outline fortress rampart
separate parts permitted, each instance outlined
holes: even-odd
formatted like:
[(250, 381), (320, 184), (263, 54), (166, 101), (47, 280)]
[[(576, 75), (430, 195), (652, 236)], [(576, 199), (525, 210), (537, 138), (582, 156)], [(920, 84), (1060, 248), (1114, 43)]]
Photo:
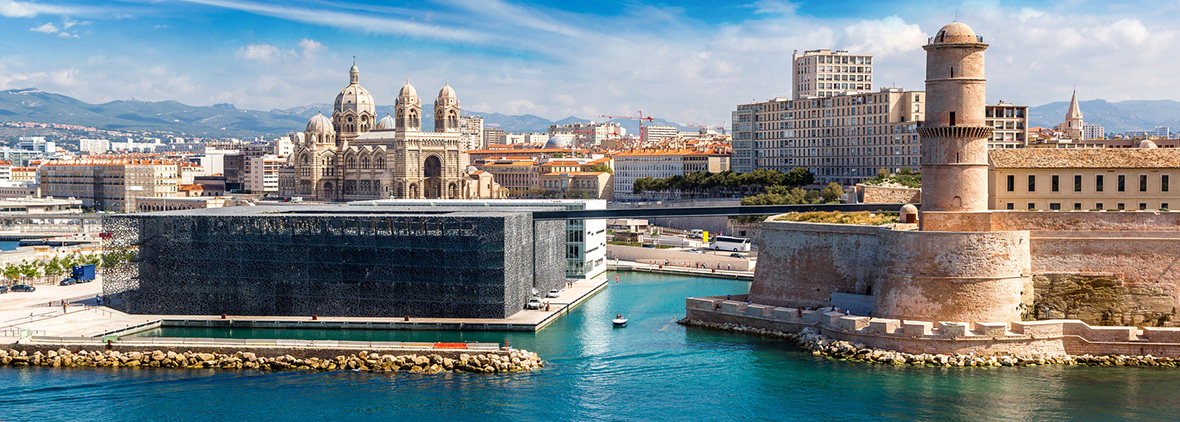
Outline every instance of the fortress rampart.
[(687, 319), (719, 324), (728, 323), (785, 332), (799, 332), (810, 326), (829, 338), (864, 344), (870, 348), (901, 351), (907, 353), (992, 355), (997, 354), (1088, 355), (1150, 355), (1160, 357), (1180, 357), (1180, 328), (1092, 326), (1078, 320), (1019, 321), (1011, 322), (941, 322), (853, 316), (840, 313), (753, 304), (721, 297), (687, 298), (686, 305)]

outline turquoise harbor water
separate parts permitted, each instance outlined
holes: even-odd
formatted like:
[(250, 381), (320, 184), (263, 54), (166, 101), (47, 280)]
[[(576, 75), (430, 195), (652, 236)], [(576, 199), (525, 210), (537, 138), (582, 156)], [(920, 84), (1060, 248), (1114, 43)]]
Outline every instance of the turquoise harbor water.
[[(788, 343), (754, 336), (682, 327), (671, 322), (683, 315), (684, 297), (746, 292), (748, 282), (631, 273), (539, 333), (439, 333), (360, 331), (296, 333), (306, 338), (472, 341), (502, 341), (539, 353), (549, 363), (546, 369), (531, 373), (496, 376), (464, 374), (379, 374), (344, 372), (263, 372), (106, 368), (68, 369), (0, 368), (0, 420), (237, 421), (407, 420), (550, 421), (581, 420), (741, 421), (764, 420), (1057, 420), (1178, 419), (1180, 371), (1154, 368), (1031, 367), (1027, 368), (903, 368), (832, 361), (811, 356)], [(291, 337), (292, 332), (255, 330), (231, 333), (234, 337)], [(630, 318), (630, 327), (615, 330), (608, 320), (620, 312)], [(229, 333), (185, 330), (184, 335), (209, 336)], [(171, 330), (146, 335), (177, 335)]]

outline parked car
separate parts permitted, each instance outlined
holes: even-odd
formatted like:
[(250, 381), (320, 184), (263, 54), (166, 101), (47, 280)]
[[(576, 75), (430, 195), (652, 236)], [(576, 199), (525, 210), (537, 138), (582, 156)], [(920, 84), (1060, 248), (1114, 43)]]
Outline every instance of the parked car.
[(642, 247), (645, 248), (653, 248), (656, 247), (652, 244), (643, 244)]
[(36, 290), (34, 286), (20, 284), (12, 286), (11, 291), (16, 292), (33, 292)]
[(534, 297), (529, 299), (529, 300), (525, 306), (525, 309), (531, 309), (535, 310), (537, 309), (541, 309), (543, 305), (539, 298)]
[(0, 286), (0, 294), (8, 293), (9, 291), (9, 290), (8, 286)]
[(746, 258), (745, 256), (739, 253), (732, 253), (728, 256), (732, 257), (739, 258)]
[(548, 292), (546, 296), (548, 298), (555, 298), (559, 296), (560, 292), (560, 291), (555, 289), (548, 291)]
[(689, 249), (688, 252), (700, 254), (704, 254), (704, 251), (700, 249), (694, 248), (693, 249)]
[(67, 286), (77, 284), (78, 282), (76, 279), (72, 278), (66, 278), (59, 282), (60, 287), (61, 286)]

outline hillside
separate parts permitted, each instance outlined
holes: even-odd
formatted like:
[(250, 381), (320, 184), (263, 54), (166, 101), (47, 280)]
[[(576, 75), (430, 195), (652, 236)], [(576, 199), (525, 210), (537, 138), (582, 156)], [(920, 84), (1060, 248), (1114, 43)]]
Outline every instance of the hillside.
[[(316, 104), (266, 111), (239, 109), (230, 104), (219, 104), (212, 106), (192, 106), (173, 101), (148, 102), (135, 100), (115, 101), (102, 104), (91, 104), (66, 96), (30, 88), (4, 91), (0, 91), (0, 121), (17, 121), (70, 124), (113, 130), (139, 130), (168, 131), (178, 134), (215, 137), (220, 136), (244, 137), (281, 135), (302, 129), (309, 118), (319, 112), (330, 115), (332, 104)], [(485, 118), (485, 127), (497, 127), (508, 132), (546, 132), (554, 121), (533, 115), (511, 115), (464, 110), (464, 115), (478, 115)], [(423, 104), (423, 128), (433, 127), (432, 104)], [(623, 119), (619, 123), (630, 133), (639, 134), (638, 121)], [(393, 105), (376, 106), (378, 118), (393, 113)], [(555, 122), (559, 123), (596, 120), (571, 117)], [(679, 126), (667, 121), (658, 119), (651, 123)]]
[[(1078, 102), (1085, 122), (1099, 124), (1105, 128), (1107, 134), (1119, 134), (1129, 130), (1143, 130), (1152, 129), (1157, 126), (1169, 126), (1173, 132), (1180, 131), (1180, 102), (1169, 100), (1129, 100), (1112, 103), (1101, 99)], [(1069, 104), (1068, 101), (1060, 101), (1030, 108), (1030, 126), (1037, 126), (1051, 128), (1062, 122)]]

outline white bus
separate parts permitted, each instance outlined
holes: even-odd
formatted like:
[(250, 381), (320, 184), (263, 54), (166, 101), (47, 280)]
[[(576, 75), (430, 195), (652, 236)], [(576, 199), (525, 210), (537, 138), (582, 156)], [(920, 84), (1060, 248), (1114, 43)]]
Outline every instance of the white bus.
[(751, 243), (749, 238), (745, 238), (725, 236), (716, 236), (712, 238), (713, 242), (712, 249), (719, 250), (741, 252), (749, 252), (751, 249)]

